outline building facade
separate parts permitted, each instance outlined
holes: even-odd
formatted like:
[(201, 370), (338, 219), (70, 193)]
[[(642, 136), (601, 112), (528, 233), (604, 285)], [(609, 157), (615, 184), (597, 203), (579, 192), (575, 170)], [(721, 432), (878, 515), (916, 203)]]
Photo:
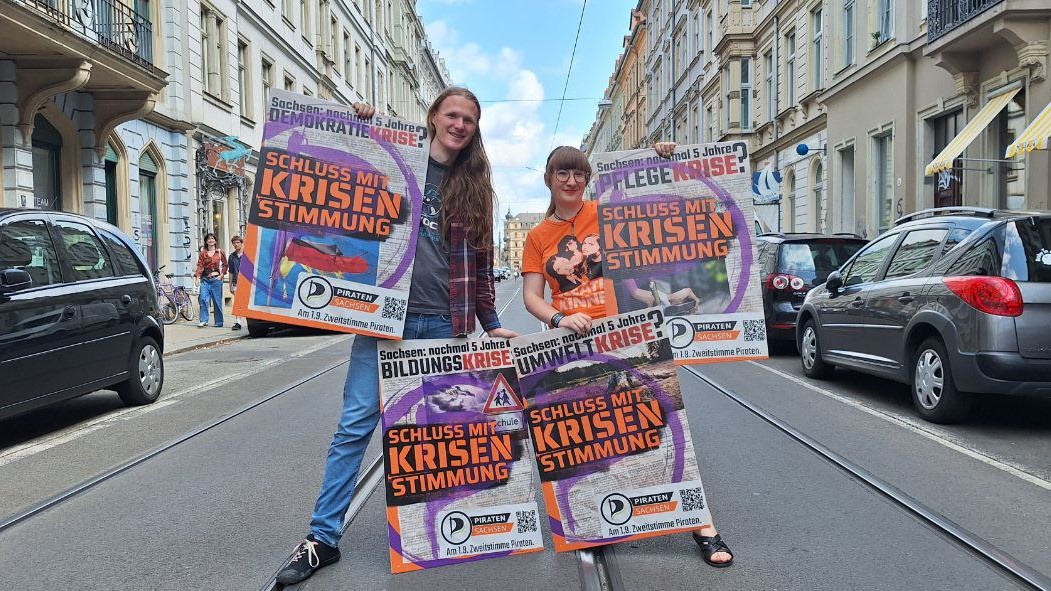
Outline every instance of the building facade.
[(422, 121), (431, 101), (447, 86), (450, 77), (442, 59), (429, 44), (413, 0), (97, 0), (83, 4), (65, 0), (0, 0), (0, 184), (3, 188), (2, 206), (59, 209), (109, 220), (133, 237), (153, 268), (164, 267), (183, 285), (191, 285), (196, 256), (206, 232), (216, 233), (221, 248), (244, 229), (269, 92), (274, 87), (348, 104), (359, 100), (373, 103), (381, 113)]
[[(660, 140), (693, 143), (743, 138), (750, 142), (753, 173), (766, 169), (781, 174), (779, 202), (755, 207), (762, 231), (850, 232), (872, 238), (902, 214), (929, 207), (961, 205), (1021, 209), (1047, 209), (1048, 155), (1040, 149), (1009, 160), (1004, 153), (1051, 100), (1051, 85), (1046, 76), (1051, 30), (1051, 7), (1023, 0), (924, 0), (918, 3), (901, 0), (644, 0), (635, 9), (644, 13), (646, 122), (644, 145)], [(947, 169), (926, 175), (928, 164), (975, 120), (980, 127)], [(623, 95), (642, 89), (642, 84), (622, 85), (611, 87)], [(1002, 108), (994, 113), (982, 112), (987, 104)], [(624, 115), (626, 123), (632, 102), (625, 101)], [(622, 55), (618, 70), (628, 62)]]
[(521, 269), (523, 251), (525, 244), (526, 236), (530, 230), (539, 224), (546, 217), (544, 213), (520, 213), (513, 216), (509, 210), (505, 216), (503, 232), (503, 265), (512, 268)]

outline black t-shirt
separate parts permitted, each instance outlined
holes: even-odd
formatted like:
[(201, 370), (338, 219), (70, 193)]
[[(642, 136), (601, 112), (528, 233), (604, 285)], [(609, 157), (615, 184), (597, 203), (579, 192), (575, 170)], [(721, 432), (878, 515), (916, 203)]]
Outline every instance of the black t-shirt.
[(423, 197), (422, 213), (410, 288), (408, 311), (419, 314), (439, 314), (448, 315), (450, 311), (449, 281), (450, 271), (448, 245), (442, 238), (440, 225), (443, 197), (440, 190), (441, 183), (449, 168), (429, 158)]

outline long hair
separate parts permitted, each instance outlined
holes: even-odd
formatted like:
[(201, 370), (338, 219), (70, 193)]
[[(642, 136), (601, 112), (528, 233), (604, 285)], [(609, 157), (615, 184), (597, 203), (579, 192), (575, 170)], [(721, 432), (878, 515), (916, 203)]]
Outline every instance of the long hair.
[[(570, 146), (558, 146), (548, 156), (544, 177), (545, 183), (550, 189), (555, 172), (559, 170), (579, 170), (584, 172), (589, 179), (593, 171), (586, 155), (578, 149)], [(552, 191), (550, 202), (546, 214), (549, 218), (554, 214), (556, 207), (554, 192)]]
[[(491, 167), (484, 148), (479, 121), (479, 125), (468, 145), (461, 149), (440, 186), (443, 202), (440, 221), (443, 236), (447, 236), (451, 219), (456, 218), (464, 224), (469, 241), (477, 248), (493, 249), (493, 216), (496, 198), (492, 183)], [(453, 95), (465, 98), (474, 104), (480, 117), (481, 109), (478, 99), (469, 89), (452, 86), (440, 93), (427, 111), (426, 120), (427, 129), (433, 142), (436, 132), (433, 120), (444, 100)]]

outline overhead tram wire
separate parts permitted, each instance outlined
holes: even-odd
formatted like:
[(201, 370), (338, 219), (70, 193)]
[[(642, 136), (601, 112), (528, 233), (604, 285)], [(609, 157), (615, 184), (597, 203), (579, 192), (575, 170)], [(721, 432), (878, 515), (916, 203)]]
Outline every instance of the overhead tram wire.
[(559, 102), (559, 108), (549, 148), (553, 147), (557, 133), (564, 104), (566, 100), (566, 95), (574, 61), (583, 21), (587, 0), (584, 0), (582, 6), (572, 50), (563, 91), (562, 96)]

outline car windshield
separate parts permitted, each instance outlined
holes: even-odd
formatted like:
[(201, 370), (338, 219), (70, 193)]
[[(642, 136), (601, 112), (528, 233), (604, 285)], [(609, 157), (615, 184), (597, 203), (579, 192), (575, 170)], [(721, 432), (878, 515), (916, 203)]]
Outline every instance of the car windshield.
[(787, 242), (782, 245), (779, 257), (778, 272), (797, 276), (801, 278), (810, 286), (818, 285), (824, 282), (829, 274), (838, 268), (864, 245), (862, 241), (838, 239), (826, 239), (806, 242)]
[(1051, 218), (1031, 218), (1006, 224), (1004, 256), (1002, 268), (1004, 277), (1017, 281), (1036, 282), (1051, 282)]

